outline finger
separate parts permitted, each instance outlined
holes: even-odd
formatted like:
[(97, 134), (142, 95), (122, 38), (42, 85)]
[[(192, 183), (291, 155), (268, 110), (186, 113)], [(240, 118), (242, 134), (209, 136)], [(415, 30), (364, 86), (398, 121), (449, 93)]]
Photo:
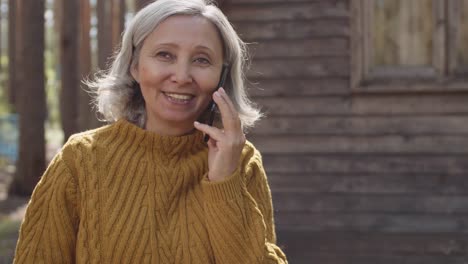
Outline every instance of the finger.
[(228, 104), (224, 98), (223, 97), (222, 93), (218, 90), (213, 95), (213, 99), (218, 107), (221, 114), (221, 115), (230, 116), (232, 115), (232, 112)]
[(237, 112), (233, 112), (226, 101), (223, 97), (219, 91), (218, 91), (214, 93), (213, 98), (219, 109), (221, 114), (221, 119), (225, 130), (230, 131), (237, 130), (238, 128), (238, 119)]
[(212, 139), (214, 138), (209, 138), (208, 142), (207, 143), (209, 148), (212, 148), (210, 149), (216, 148), (217, 144), (216, 146), (216, 140)]
[(194, 123), (194, 127), (199, 130), (210, 136), (210, 138), (211, 138), (217, 141), (221, 140), (223, 136), (223, 132), (219, 129), (215, 127), (214, 127), (195, 121)]
[(233, 103), (231, 99), (223, 87), (222, 87), (218, 90), (220, 91), (222, 96), (225, 100), (230, 108), (232, 112), (237, 114), (238, 113), (236, 108)]

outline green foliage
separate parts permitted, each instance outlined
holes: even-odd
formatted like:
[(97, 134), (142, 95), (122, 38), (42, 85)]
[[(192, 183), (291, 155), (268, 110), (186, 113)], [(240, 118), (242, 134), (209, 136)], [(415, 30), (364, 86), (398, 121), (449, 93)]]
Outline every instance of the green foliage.
[(56, 55), (50, 50), (45, 50), (45, 72), (46, 84), (45, 89), (46, 89), (48, 121), (52, 126), (59, 126), (60, 122), (59, 103), (59, 89), (60, 83), (57, 76), (58, 67), (56, 61)]
[(0, 241), (1, 241), (7, 238), (17, 235), (19, 229), (21, 224), (21, 220), (13, 220), (8, 217), (1, 217), (0, 220)]
[(18, 236), (18, 232), (21, 224), (21, 220), (13, 220), (7, 217), (0, 217), (0, 263), (12, 263), (13, 258), (17, 240)]
[(7, 87), (8, 83), (8, 68), (7, 63), (8, 59), (7, 56), (1, 56), (0, 58), (0, 62), (2, 69), (0, 72), (0, 115), (10, 113), (11, 109), (11, 108), (8, 103)]
[[(60, 122), (59, 103), (58, 96), (59, 98), (59, 87), (60, 83), (57, 77), (56, 55), (50, 50), (45, 50), (45, 75), (46, 81), (45, 85), (47, 100), (48, 121), (55, 126), (59, 126)], [(8, 59), (6, 56), (2, 56), (1, 60), (6, 62), (0, 72), (0, 114), (6, 114), (11, 113), (11, 107), (8, 102), (7, 88), (8, 82), (8, 65)]]

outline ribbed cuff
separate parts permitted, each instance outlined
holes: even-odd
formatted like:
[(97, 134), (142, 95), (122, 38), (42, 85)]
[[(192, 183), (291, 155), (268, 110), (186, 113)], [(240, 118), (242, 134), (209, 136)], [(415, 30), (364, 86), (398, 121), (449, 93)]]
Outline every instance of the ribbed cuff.
[(231, 175), (220, 181), (216, 181), (212, 182), (206, 176), (202, 182), (202, 187), (204, 194), (205, 200), (208, 202), (214, 202), (227, 201), (231, 200), (236, 199), (241, 196), (244, 182), (243, 184), (242, 178), (238, 169), (236, 169)]

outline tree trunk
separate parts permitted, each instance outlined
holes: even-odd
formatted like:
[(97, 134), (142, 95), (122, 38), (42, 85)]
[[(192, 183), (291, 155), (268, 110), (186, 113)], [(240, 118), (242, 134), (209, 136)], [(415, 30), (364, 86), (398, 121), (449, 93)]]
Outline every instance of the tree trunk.
[(114, 49), (120, 41), (121, 35), (124, 27), (125, 5), (125, 0), (98, 0), (97, 3), (98, 29), (98, 67), (100, 70), (104, 70), (108, 69)]
[(124, 25), (125, 11), (126, 13), (125, 6), (125, 0), (113, 0), (112, 3), (112, 47), (115, 47), (114, 48), (119, 44), (121, 39), (121, 35), (124, 29)]
[(106, 0), (98, 0), (97, 3), (98, 28), (98, 68), (101, 70), (107, 69), (108, 62), (112, 54), (112, 41), (111, 8), (112, 1)]
[(16, 71), (21, 79), (18, 86), (19, 88), (18, 104), (20, 133), (19, 138), (19, 158), (17, 164), (16, 174), (10, 187), (9, 193), (27, 196), (31, 194), (45, 168), (45, 151), (44, 124), (46, 112), (45, 86), (44, 67), (44, 13), (45, 9), (44, 0), (17, 0), (17, 11), (20, 11), (18, 23), (19, 27), (17, 33), (22, 41), (16, 42), (18, 67)]
[(147, 5), (152, 2), (154, 2), (154, 0), (135, 0), (135, 8), (137, 12), (141, 9), (145, 7)]
[(55, 32), (62, 32), (63, 11), (63, 2), (67, 0), (53, 0), (53, 9), (54, 23), (53, 27), (54, 27)]
[(60, 38), (61, 85), (60, 103), (62, 128), (64, 133), (64, 139), (66, 140), (74, 133), (78, 132), (78, 92), (80, 87), (79, 82), (78, 41), (78, 35), (77, 37), (79, 18), (78, 12), (79, 8), (79, 0), (67, 0), (62, 2), (62, 16)]
[(17, 9), (17, 5), (16, 0), (9, 0), (8, 3), (9, 10), (8, 17), (8, 78), (8, 101), (11, 107), (12, 112), (16, 112), (17, 106), (16, 108), (17, 89), (15, 69), (16, 69), (16, 52), (17, 25), (16, 21), (17, 17), (16, 15)]
[[(85, 1), (80, 1), (80, 15), (79, 32), (80, 36), (79, 45), (79, 72), (80, 80), (88, 79), (92, 69), (91, 56), (91, 41), (90, 37), (91, 19), (91, 9), (90, 2), (87, 0)], [(91, 107), (91, 98), (87, 91), (85, 86), (80, 81), (81, 89), (79, 89), (78, 124), (79, 130), (83, 131), (89, 129), (99, 126), (96, 116), (93, 112)]]
[(149, 4), (150, 3), (155, 1), (153, 0), (135, 0), (135, 11), (137, 12), (141, 9)]
[[(2, 12), (0, 12), (0, 58), (4, 57), (3, 56), (2, 42), (3, 34), (3, 22), (2, 24), (3, 19)], [(2, 89), (8, 93), (7, 88), (6, 89), (3, 83), (5, 82), (2, 79)], [(0, 72), (3, 72), (3, 65), (1, 61), (0, 62)], [(0, 4), (3, 4), (3, 1), (0, 0)]]

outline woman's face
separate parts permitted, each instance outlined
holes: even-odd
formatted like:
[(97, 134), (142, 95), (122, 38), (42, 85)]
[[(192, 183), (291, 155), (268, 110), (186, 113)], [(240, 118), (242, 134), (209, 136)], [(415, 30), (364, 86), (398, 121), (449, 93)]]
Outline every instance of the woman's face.
[(131, 73), (140, 86), (145, 102), (147, 117), (146, 129), (165, 135), (180, 135), (188, 133), (193, 130), (193, 123), (207, 108), (219, 79), (223, 62), (223, 46), (218, 32), (215, 26), (206, 18), (195, 16), (186, 16), (177, 15), (168, 18), (158, 25), (155, 29), (144, 41), (139, 55), (138, 64), (131, 69)]

